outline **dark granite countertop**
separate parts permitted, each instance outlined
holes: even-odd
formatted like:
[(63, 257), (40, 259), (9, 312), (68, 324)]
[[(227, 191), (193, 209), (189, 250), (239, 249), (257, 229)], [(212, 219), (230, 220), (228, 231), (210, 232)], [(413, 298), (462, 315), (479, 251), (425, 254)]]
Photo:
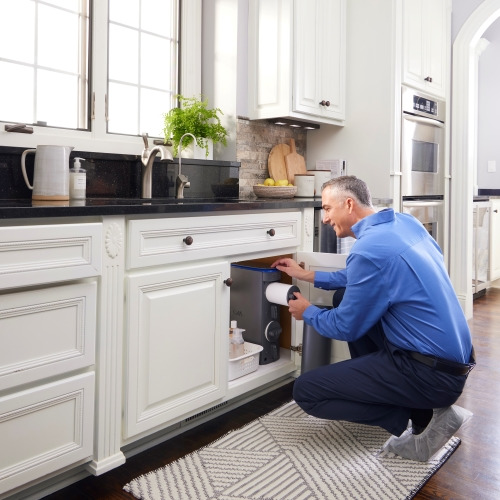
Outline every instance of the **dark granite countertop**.
[(89, 198), (84, 200), (61, 202), (37, 202), (30, 199), (6, 199), (0, 200), (0, 219), (12, 219), (58, 217), (93, 216), (128, 215), (157, 214), (177, 214), (200, 212), (207, 214), (215, 212), (229, 211), (268, 210), (284, 209), (321, 208), (321, 198), (264, 199), (266, 198), (246, 199), (229, 198), (225, 199), (191, 199), (157, 198), (149, 200), (133, 198)]

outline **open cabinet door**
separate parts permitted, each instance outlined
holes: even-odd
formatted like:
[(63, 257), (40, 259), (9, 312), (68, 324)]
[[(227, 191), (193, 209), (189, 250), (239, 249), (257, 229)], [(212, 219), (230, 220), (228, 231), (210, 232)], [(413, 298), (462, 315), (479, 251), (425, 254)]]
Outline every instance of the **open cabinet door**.
[[(298, 252), (296, 259), (298, 263), (303, 263), (306, 270), (321, 271), (330, 272), (340, 270), (345, 268), (346, 261), (348, 254), (338, 254), (314, 252)], [(297, 286), (300, 288), (301, 292), (312, 304), (320, 306), (332, 306), (332, 298), (334, 291), (323, 290), (315, 288), (313, 284), (297, 280)]]
[[(297, 252), (296, 257), (296, 261), (303, 264), (305, 270), (322, 271), (331, 272), (345, 268), (346, 260), (349, 254), (337, 254), (314, 252)], [(296, 284), (300, 289), (302, 294), (313, 304), (318, 306), (331, 307), (334, 291), (316, 289), (313, 284), (298, 280), (297, 279)], [(332, 340), (331, 362), (337, 362), (350, 358), (347, 342)], [(297, 344), (302, 344), (303, 334), (303, 321), (296, 321), (296, 340)]]

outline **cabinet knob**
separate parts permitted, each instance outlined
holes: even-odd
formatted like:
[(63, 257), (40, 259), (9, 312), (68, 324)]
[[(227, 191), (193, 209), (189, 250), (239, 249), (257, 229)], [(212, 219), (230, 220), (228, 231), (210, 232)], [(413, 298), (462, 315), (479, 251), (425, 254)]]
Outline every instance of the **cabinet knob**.
[(496, 209), (493, 210), (494, 213), (498, 213), (498, 210)]
[(231, 278), (226, 278), (228, 279), (224, 280), (224, 285), (225, 283), (227, 287), (231, 287), (233, 283), (233, 279)]
[(267, 235), (268, 233), (271, 237), (275, 236), (276, 232), (275, 233), (275, 229), (271, 229), (267, 231)]
[(187, 246), (188, 244), (188, 246), (192, 244), (194, 240), (193, 239), (191, 236), (188, 236), (184, 238), (183, 241)]
[(324, 106), (329, 107), (330, 105), (330, 101), (321, 100), (319, 104), (322, 106)]
[(424, 80), (430, 83), (432, 82), (432, 77), (428, 76), (425, 78), (424, 79)]

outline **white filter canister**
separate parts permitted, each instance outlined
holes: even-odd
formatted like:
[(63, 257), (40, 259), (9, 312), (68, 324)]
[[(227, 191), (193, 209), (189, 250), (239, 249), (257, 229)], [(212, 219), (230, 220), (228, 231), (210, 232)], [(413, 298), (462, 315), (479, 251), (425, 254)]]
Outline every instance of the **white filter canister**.
[(295, 299), (294, 292), (300, 292), (298, 286), (275, 282), (268, 285), (265, 291), (266, 298), (269, 302), (285, 306), (288, 306), (288, 302)]

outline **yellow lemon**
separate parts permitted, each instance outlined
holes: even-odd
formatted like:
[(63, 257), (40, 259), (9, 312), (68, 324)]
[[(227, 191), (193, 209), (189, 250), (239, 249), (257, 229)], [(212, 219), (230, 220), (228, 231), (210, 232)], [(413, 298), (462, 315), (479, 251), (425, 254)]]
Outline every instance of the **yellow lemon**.
[(267, 178), (266, 180), (265, 178), (264, 185), (269, 186), (274, 186), (275, 184), (275, 183), (274, 179), (270, 178)]
[(276, 181), (276, 185), (279, 186), (288, 186), (288, 180), (286, 179), (282, 179), (284, 180), (280, 180)]

